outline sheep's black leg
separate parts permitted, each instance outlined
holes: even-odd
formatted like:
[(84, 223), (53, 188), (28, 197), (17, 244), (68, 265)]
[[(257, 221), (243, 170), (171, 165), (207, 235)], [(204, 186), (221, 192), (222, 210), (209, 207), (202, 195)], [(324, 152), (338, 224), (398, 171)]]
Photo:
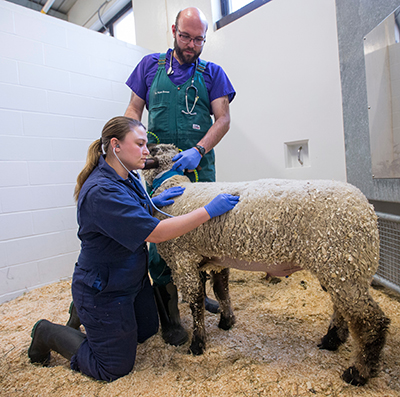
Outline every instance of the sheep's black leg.
[(205, 351), (206, 343), (206, 338), (204, 316), (205, 311), (204, 306), (204, 299), (205, 301), (203, 284), (199, 277), (198, 285), (196, 287), (196, 291), (192, 291), (191, 298), (190, 306), (193, 318), (193, 332), (192, 339), (190, 347), (190, 352), (196, 355), (201, 355)]
[(212, 271), (211, 273), (213, 281), (213, 287), (214, 293), (218, 300), (220, 304), (220, 321), (218, 327), (225, 330), (229, 330), (235, 323), (235, 317), (232, 310), (229, 292), (229, 268), (225, 268), (220, 272), (216, 272)]
[(379, 370), (382, 350), (384, 346), (390, 321), (370, 295), (368, 289), (368, 285), (351, 289), (347, 289), (347, 295), (345, 300), (341, 299), (341, 311), (348, 322), (350, 331), (355, 343), (356, 353), (354, 364), (345, 371), (342, 375), (343, 380), (350, 384), (358, 386), (366, 383), (370, 377), (376, 376)]
[(337, 350), (339, 346), (345, 342), (349, 336), (349, 332), (347, 322), (334, 305), (334, 312), (332, 316), (331, 320), (327, 334), (323, 337), (318, 345), (319, 348), (328, 350), (333, 351)]

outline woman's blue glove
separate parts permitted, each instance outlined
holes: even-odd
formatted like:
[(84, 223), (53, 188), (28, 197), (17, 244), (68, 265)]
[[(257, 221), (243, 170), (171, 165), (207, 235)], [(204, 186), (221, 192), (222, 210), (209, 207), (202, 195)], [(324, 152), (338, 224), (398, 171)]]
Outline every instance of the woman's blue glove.
[(201, 160), (202, 156), (196, 148), (193, 147), (189, 149), (179, 153), (173, 157), (172, 161), (175, 161), (175, 164), (171, 167), (172, 170), (184, 171), (185, 169), (190, 170), (194, 170), (199, 164)]
[(168, 189), (164, 191), (160, 194), (152, 199), (153, 204), (157, 207), (162, 207), (173, 204), (175, 200), (171, 200), (171, 198), (182, 195), (185, 189), (184, 187), (177, 186)]
[(210, 216), (212, 218), (221, 215), (234, 208), (239, 201), (240, 196), (235, 196), (228, 194), (220, 194), (214, 198), (211, 202), (204, 207)]

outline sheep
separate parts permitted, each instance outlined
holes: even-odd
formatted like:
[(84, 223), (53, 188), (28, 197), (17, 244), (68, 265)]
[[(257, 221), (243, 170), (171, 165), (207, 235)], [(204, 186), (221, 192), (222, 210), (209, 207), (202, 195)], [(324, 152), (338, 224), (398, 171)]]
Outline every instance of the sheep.
[[(204, 316), (204, 296), (199, 274), (200, 270), (209, 270), (213, 279), (213, 289), (221, 307), (219, 327), (225, 330), (231, 329), (235, 322), (229, 295), (229, 268), (266, 272), (270, 275), (282, 277), (299, 270), (308, 270), (318, 279), (323, 289), (330, 294), (334, 310), (327, 333), (317, 347), (334, 351), (347, 340), (350, 331), (356, 347), (354, 362), (342, 375), (342, 379), (351, 385), (363, 385), (372, 377), (377, 375), (390, 321), (369, 293), (370, 282), (377, 269), (379, 260), (379, 237), (376, 214), (364, 195), (352, 185), (337, 181), (268, 179), (246, 182), (235, 182), (191, 183), (187, 177), (170, 171), (173, 156), (178, 152), (174, 145), (161, 144), (151, 147), (149, 160), (155, 168), (141, 171), (148, 186), (162, 182), (153, 194), (158, 194), (168, 188), (179, 185), (186, 188), (183, 195), (174, 199), (175, 203), (163, 209), (173, 216), (181, 215), (203, 206), (221, 192), (240, 196), (240, 200), (234, 209), (219, 217), (214, 218), (183, 236), (158, 244), (158, 251), (171, 268), (174, 281), (185, 299), (189, 302), (193, 317), (193, 333), (189, 351), (196, 355), (204, 353), (206, 338)], [(163, 220), (166, 216), (157, 212), (155, 216)]]

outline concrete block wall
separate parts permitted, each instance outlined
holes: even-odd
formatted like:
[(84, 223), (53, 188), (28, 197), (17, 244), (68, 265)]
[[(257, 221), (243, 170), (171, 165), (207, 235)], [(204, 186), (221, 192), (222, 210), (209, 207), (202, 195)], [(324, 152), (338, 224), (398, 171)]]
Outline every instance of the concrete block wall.
[(5, 1), (0, 0), (0, 303), (14, 298), (31, 289), (71, 276), (79, 251), (79, 241), (77, 237), (76, 209), (73, 194), (76, 178), (85, 162), (88, 147), (92, 141), (100, 137), (102, 127), (108, 119), (124, 113), (130, 97), (130, 90), (124, 84), (131, 71), (148, 50), (128, 44), (87, 29)]

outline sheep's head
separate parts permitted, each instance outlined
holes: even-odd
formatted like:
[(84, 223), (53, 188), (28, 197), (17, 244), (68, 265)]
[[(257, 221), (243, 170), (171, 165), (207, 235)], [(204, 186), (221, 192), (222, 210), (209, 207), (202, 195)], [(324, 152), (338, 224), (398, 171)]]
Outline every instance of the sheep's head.
[(145, 167), (142, 172), (144, 178), (149, 185), (152, 186), (153, 182), (157, 175), (163, 172), (170, 170), (173, 164), (172, 158), (180, 151), (172, 144), (149, 144), (148, 147), (150, 154), (146, 163)]

